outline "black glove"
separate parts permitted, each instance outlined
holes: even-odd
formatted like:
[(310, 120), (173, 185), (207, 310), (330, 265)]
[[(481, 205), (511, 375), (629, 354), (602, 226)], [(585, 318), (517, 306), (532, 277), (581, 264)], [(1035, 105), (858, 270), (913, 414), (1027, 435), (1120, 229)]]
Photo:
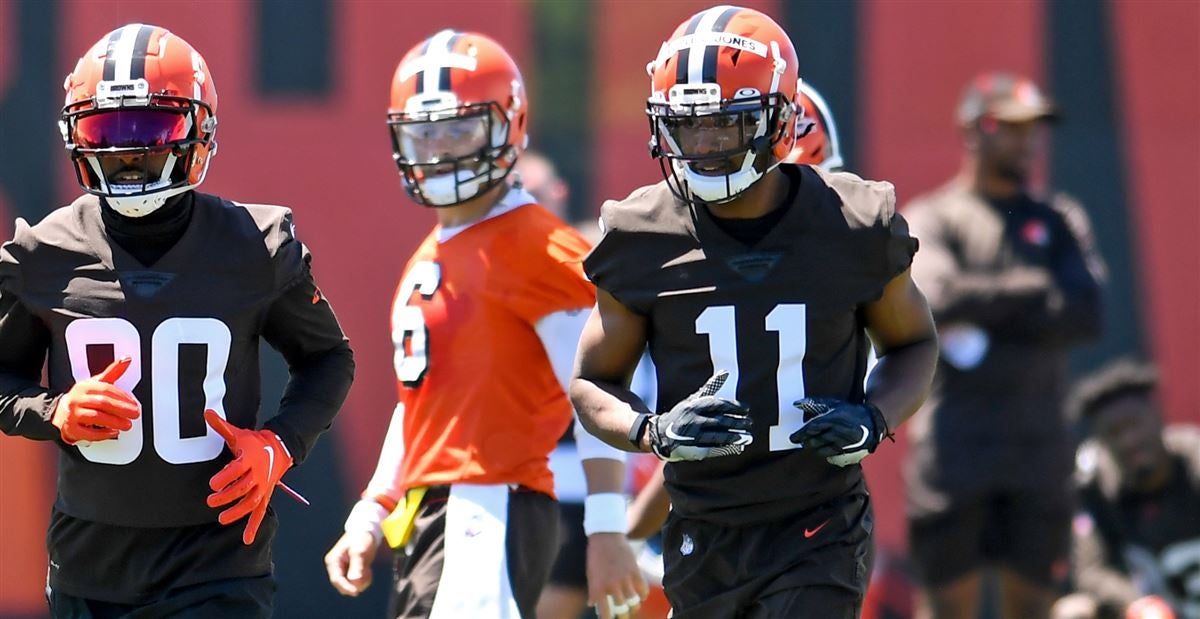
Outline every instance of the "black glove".
[(874, 451), (883, 439), (892, 437), (885, 418), (876, 406), (870, 403), (856, 404), (832, 398), (806, 398), (796, 401), (793, 405), (802, 411), (805, 425), (790, 436), (790, 441), (801, 445), (805, 450), (826, 458), (829, 463), (842, 467), (857, 463)]
[(720, 371), (706, 382), (700, 390), (677, 404), (669, 412), (653, 417), (649, 423), (649, 440), (653, 451), (660, 459), (668, 461), (693, 461), (722, 456), (740, 454), (753, 441), (750, 432), (752, 424), (748, 409), (737, 402), (715, 396), (728, 377), (728, 372)]

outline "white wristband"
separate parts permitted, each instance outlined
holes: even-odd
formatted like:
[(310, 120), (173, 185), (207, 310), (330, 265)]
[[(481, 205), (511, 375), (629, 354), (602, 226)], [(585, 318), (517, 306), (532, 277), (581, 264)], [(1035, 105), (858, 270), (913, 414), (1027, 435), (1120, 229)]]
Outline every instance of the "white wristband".
[(627, 529), (626, 506), (626, 499), (624, 495), (619, 493), (599, 493), (587, 495), (584, 505), (585, 510), (583, 525), (585, 533), (588, 537), (595, 533), (626, 533)]
[(388, 510), (382, 505), (371, 499), (361, 499), (354, 506), (344, 525), (344, 532), (369, 532), (378, 544), (382, 536), (382, 522), (389, 514)]

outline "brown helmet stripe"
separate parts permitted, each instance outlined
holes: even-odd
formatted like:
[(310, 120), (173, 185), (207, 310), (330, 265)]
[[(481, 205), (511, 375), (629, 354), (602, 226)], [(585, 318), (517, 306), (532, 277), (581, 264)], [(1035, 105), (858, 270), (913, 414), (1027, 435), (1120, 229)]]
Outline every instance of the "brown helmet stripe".
[(108, 81), (115, 79), (116, 59), (115, 48), (125, 28), (118, 28), (111, 33), (106, 48), (102, 79)]
[[(690, 48), (684, 48), (678, 52), (676, 63), (676, 83), (687, 83), (688, 79), (688, 70), (690, 54)], [(695, 15), (689, 22), (683, 36), (694, 34), (705, 12), (701, 11)]]
[(137, 33), (133, 48), (133, 52), (131, 56), (130, 79), (140, 79), (145, 77), (145, 65), (150, 39), (154, 32), (155, 28), (151, 26), (142, 25)]
[[(441, 91), (451, 91), (451, 67), (445, 66), (440, 69), (438, 83), (438, 89)], [(464, 34), (460, 32), (456, 32), (447, 43), (446, 48), (447, 52), (452, 52), (457, 43)]]

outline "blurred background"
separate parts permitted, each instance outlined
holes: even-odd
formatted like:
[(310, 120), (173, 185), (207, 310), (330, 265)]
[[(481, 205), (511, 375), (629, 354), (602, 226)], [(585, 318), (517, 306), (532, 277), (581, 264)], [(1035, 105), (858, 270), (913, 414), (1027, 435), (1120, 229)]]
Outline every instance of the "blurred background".
[[(342, 521), (370, 474), (395, 400), (387, 311), (404, 262), (433, 222), (432, 214), (406, 200), (393, 164), (384, 125), (389, 80), (402, 53), (443, 26), (484, 32), (501, 42), (520, 63), (531, 92), (532, 146), (550, 155), (571, 187), (570, 213), (576, 218), (595, 217), (601, 203), (661, 178), (647, 152), (648, 128), (643, 111), (649, 84), (644, 67), (676, 24), (709, 2), (681, 1), (398, 2), (313, 0), (170, 2), (39, 0), (0, 0), (0, 237), (10, 238), (15, 217), (37, 220), (79, 194), (56, 124), (63, 101), (62, 80), (81, 53), (106, 32), (131, 21), (162, 25), (192, 43), (207, 59), (219, 91), (220, 151), (202, 190), (242, 201), (284, 204), (294, 209), (299, 236), (312, 248), (318, 281), (333, 302), (356, 351), (359, 375), (336, 427), (288, 481), (312, 500), (311, 509), (277, 500), (282, 524), (275, 551), (279, 617), (379, 616), (390, 578), (382, 561), (366, 599), (341, 599), (326, 582), (321, 557), (340, 532)], [(1167, 419), (1200, 422), (1200, 328), (1200, 250), (1200, 3), (1193, 0), (1118, 2), (744, 0), (742, 4), (770, 13), (791, 33), (799, 54), (801, 76), (823, 92), (838, 121), (847, 170), (895, 182), (901, 203), (938, 185), (957, 170), (963, 147), (952, 118), (962, 87), (978, 71), (1003, 70), (1031, 76), (1059, 103), (1066, 120), (1055, 127), (1043, 175), (1050, 185), (1080, 198), (1090, 213), (1110, 271), (1104, 338), (1075, 355), (1078, 372), (1123, 352), (1146, 355), (1161, 364)], [(52, 447), (5, 437), (0, 441), (0, 618), (44, 616), (45, 526), (56, 483)], [(905, 548), (900, 445), (882, 450), (868, 463), (881, 547), (901, 557)], [(281, 361), (269, 350), (264, 362), (264, 413), (269, 415), (287, 376)]]

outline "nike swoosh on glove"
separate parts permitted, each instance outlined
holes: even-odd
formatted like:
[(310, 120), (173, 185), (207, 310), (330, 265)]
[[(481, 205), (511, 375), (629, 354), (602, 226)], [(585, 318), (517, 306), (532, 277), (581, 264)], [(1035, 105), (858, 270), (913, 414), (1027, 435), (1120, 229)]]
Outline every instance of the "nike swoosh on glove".
[(802, 411), (805, 425), (789, 437), (792, 442), (800, 445), (806, 450), (826, 458), (829, 463), (842, 467), (858, 463), (875, 450), (883, 439), (892, 437), (885, 419), (877, 407), (870, 403), (856, 404), (832, 398), (805, 398), (794, 402), (794, 406)]
[(59, 398), (50, 422), (58, 428), (64, 442), (71, 445), (81, 441), (100, 441), (118, 438), (119, 432), (132, 429), (132, 421), (140, 416), (141, 406), (132, 394), (114, 384), (130, 366), (132, 359), (126, 357), (116, 360), (100, 373), (74, 385)]
[(677, 404), (668, 412), (651, 419), (649, 426), (649, 441), (656, 456), (665, 461), (695, 461), (715, 457), (740, 454), (752, 441), (751, 431), (752, 421), (749, 416), (749, 409), (737, 402), (715, 396), (727, 379), (729, 373), (721, 371), (712, 377), (695, 393)]
[(278, 436), (269, 430), (248, 430), (233, 426), (211, 409), (204, 412), (205, 420), (224, 440), (236, 458), (210, 479), (210, 487), (214, 492), (207, 497), (208, 506), (215, 508), (235, 503), (219, 514), (218, 521), (224, 526), (249, 515), (242, 539), (245, 545), (252, 544), (265, 515), (275, 485), (284, 486), (280, 480), (293, 463), (292, 457)]

